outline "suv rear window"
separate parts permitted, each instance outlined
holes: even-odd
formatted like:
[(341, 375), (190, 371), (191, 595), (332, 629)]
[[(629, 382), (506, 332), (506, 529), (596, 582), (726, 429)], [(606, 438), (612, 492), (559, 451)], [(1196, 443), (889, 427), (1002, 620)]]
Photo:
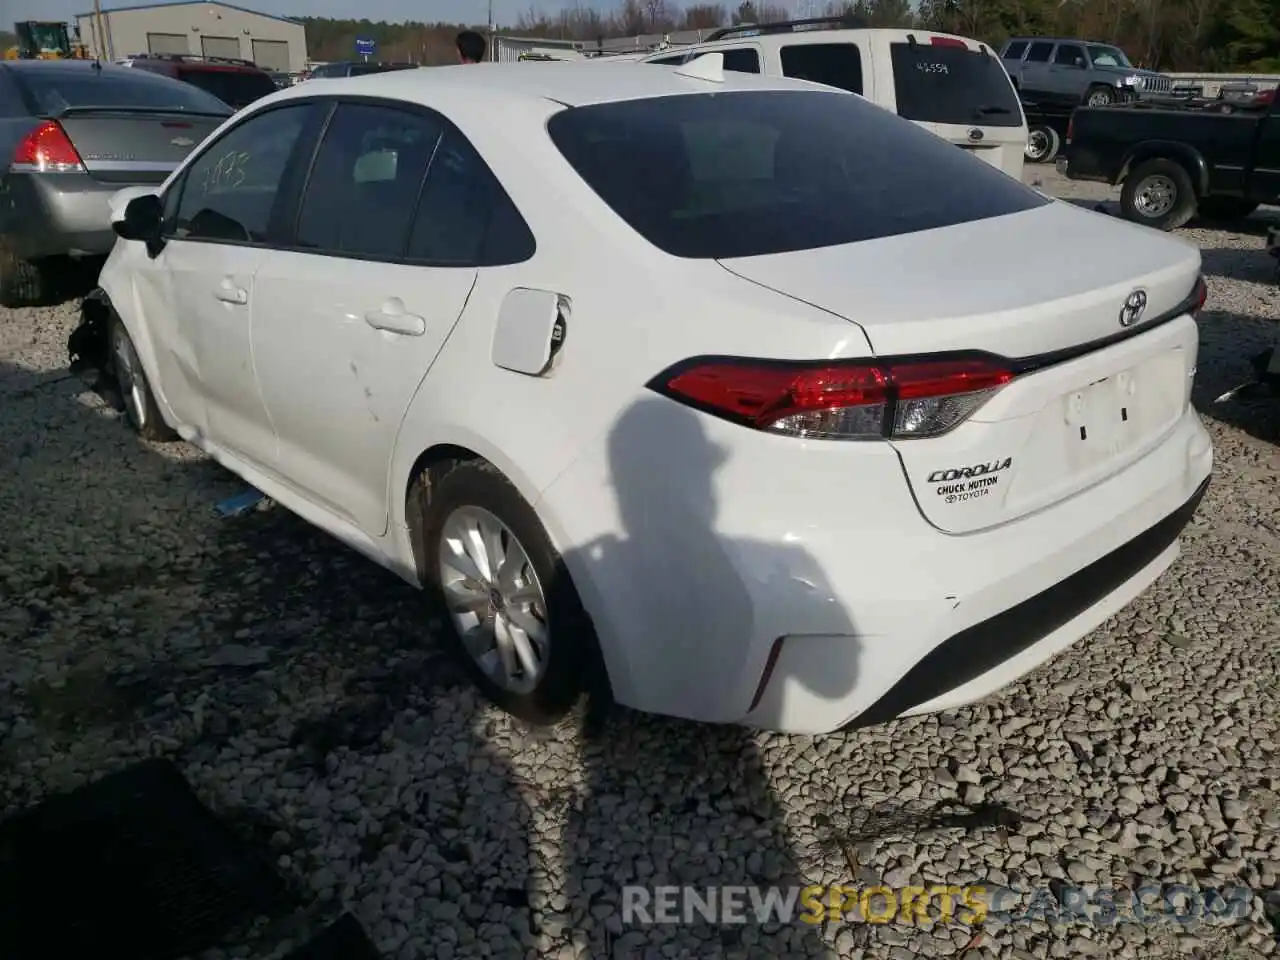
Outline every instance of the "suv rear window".
[(909, 120), (934, 123), (1010, 127), (1020, 126), (1023, 122), (1020, 105), (1004, 68), (995, 57), (955, 46), (893, 43), (890, 47), (898, 114)]
[(965, 151), (857, 96), (816, 91), (754, 91), (684, 95), (583, 106), (558, 112), (547, 124), (552, 141), (579, 175), (624, 221), (662, 251), (683, 258), (734, 258), (824, 247), (911, 233), (1014, 213), (1047, 204), (1046, 198)]
[(211, 94), (234, 107), (243, 107), (276, 90), (275, 85), (267, 74), (258, 72), (194, 67), (181, 67), (177, 73), (178, 78)]
[(224, 115), (230, 112), (224, 102), (198, 89), (158, 75), (122, 67), (104, 67), (100, 70), (86, 66), (82, 69), (69, 65), (64, 69), (47, 69), (26, 71), (22, 79), (34, 99), (40, 114), (56, 114), (70, 107), (130, 107)]

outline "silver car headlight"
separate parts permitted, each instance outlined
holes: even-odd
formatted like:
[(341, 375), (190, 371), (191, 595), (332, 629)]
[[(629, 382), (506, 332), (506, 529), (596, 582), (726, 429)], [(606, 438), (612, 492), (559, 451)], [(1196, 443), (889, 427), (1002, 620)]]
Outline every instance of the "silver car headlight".
[(1137, 75), (1130, 75), (1121, 79), (1120, 84), (1127, 86), (1136, 86), (1140, 85), (1142, 78)]

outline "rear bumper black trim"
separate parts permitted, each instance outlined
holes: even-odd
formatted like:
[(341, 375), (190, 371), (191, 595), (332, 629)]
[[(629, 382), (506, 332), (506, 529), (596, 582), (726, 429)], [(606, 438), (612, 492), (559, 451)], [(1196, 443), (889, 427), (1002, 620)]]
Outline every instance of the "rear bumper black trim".
[(988, 619), (951, 636), (922, 659), (905, 676), (868, 709), (844, 726), (845, 730), (883, 723), (965, 684), (1019, 654), (1082, 613), (1124, 584), (1174, 543), (1196, 511), (1210, 483), (1208, 476), (1187, 502), (1140, 535), (1052, 587)]

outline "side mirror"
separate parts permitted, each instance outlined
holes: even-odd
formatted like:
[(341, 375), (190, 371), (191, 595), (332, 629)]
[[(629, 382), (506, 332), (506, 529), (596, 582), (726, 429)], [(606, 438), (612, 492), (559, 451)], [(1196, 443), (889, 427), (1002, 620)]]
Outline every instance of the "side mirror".
[(128, 202), (121, 217), (113, 220), (113, 229), (119, 237), (128, 240), (152, 242), (158, 239), (163, 217), (163, 208), (159, 197), (154, 192), (135, 197)]

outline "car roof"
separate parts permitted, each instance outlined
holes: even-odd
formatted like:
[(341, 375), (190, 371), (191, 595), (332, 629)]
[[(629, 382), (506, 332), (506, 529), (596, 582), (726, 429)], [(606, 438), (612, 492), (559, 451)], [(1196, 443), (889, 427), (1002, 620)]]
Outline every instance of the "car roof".
[(1070, 43), (1085, 45), (1092, 45), (1112, 47), (1118, 49), (1118, 45), (1110, 42), (1084, 39), (1076, 37), (1055, 37), (1033, 36), (1014, 36), (1009, 39), (1009, 43), (1020, 41), (1025, 42)]
[(518, 63), (489, 63), (400, 70), (348, 78), (322, 78), (279, 92), (266, 99), (276, 102), (297, 97), (324, 95), (357, 95), (395, 99), (441, 108), (517, 102), (550, 101), (569, 107), (656, 97), (750, 90), (776, 90), (815, 91), (815, 85), (804, 81), (725, 71), (723, 83), (687, 77), (672, 69), (657, 69), (646, 63), (618, 64), (613, 71), (592, 70), (591, 61), (560, 61), (533, 65)]
[(828, 41), (854, 34), (873, 37), (891, 42), (909, 42), (910, 37), (950, 37), (986, 46), (985, 42), (961, 35), (925, 29), (846, 27), (775, 32), (752, 33), (753, 26), (743, 24), (740, 28), (743, 32), (718, 39), (679, 45), (647, 55), (646, 59), (678, 55), (681, 51), (714, 49), (725, 46), (739, 46), (745, 43), (777, 44), (784, 45)]
[(80, 60), (12, 60), (3, 62), (4, 67), (11, 69), (55, 76), (68, 76), (85, 72), (107, 78), (132, 78), (140, 76), (149, 76), (147, 82), (154, 81), (164, 83), (170, 82), (168, 78), (156, 76), (133, 68), (112, 63)]

